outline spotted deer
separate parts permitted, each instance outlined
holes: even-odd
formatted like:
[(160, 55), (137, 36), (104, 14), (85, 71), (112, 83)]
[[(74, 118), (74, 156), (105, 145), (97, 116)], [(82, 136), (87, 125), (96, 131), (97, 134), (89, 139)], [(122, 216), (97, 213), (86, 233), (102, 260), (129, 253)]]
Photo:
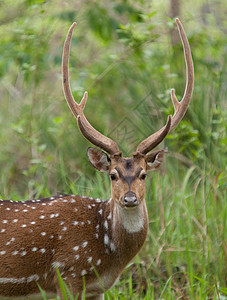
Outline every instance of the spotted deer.
[(145, 179), (148, 171), (158, 169), (163, 159), (165, 150), (150, 151), (160, 144), (169, 132), (173, 130), (182, 119), (187, 109), (192, 95), (194, 78), (193, 63), (188, 41), (180, 21), (176, 18), (176, 22), (183, 45), (186, 64), (186, 86), (183, 98), (179, 103), (172, 88), (171, 97), (174, 108), (174, 117), (169, 116), (165, 126), (142, 141), (138, 146), (132, 157), (128, 158), (123, 157), (116, 143), (93, 128), (84, 115), (84, 109), (88, 95), (86, 91), (79, 105), (75, 102), (70, 89), (68, 68), (70, 47), (72, 33), (76, 23), (72, 23), (64, 44), (62, 67), (63, 73), (63, 85), (65, 97), (70, 108), (77, 121), (79, 128), (86, 139), (99, 148), (88, 148), (88, 156), (92, 165), (101, 172), (107, 172), (111, 181), (111, 196), (108, 201), (77, 195), (61, 195), (43, 199), (24, 201), (0, 200), (0, 299), (11, 299), (17, 297), (24, 299), (35, 299), (39, 292), (38, 285), (51, 296), (57, 294), (60, 298), (64, 299), (60, 288), (56, 270), (57, 267), (63, 279), (68, 285), (73, 294), (91, 299), (104, 299), (104, 292), (112, 287), (126, 266), (140, 250), (146, 239), (148, 228), (148, 217), (145, 199)]

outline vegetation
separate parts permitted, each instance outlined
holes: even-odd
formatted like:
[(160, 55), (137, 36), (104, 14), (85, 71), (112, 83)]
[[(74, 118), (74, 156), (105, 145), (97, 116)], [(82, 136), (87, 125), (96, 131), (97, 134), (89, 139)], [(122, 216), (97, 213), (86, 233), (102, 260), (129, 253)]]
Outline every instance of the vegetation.
[[(64, 39), (71, 23), (76, 20), (78, 24), (73, 37), (70, 61), (71, 71), (71, 85), (75, 99), (80, 99), (86, 89), (89, 93), (86, 115), (95, 128), (117, 141), (126, 156), (132, 154), (140, 140), (163, 125), (168, 114), (173, 112), (170, 96), (170, 88), (175, 88), (179, 100), (183, 95), (185, 83), (185, 70), (182, 46), (173, 38), (175, 23), (168, 17), (169, 1), (122, 0), (88, 1), (1, 0), (0, 5), (0, 93), (1, 97), (0, 106), (0, 198), (15, 200), (37, 198), (59, 193), (76, 193), (109, 199), (109, 182), (106, 175), (98, 174), (89, 164), (86, 155), (87, 142), (81, 135), (64, 99), (61, 83), (61, 58)], [(149, 209), (150, 227), (148, 237), (143, 249), (126, 271), (117, 285), (105, 294), (106, 299), (227, 299), (227, 197), (226, 148), (227, 138), (226, 129), (227, 119), (226, 100), (227, 84), (226, 36), (225, 0), (180, 1), (181, 18), (191, 45), (195, 68), (195, 88), (192, 102), (184, 119), (177, 128), (166, 140), (164, 145), (169, 150), (164, 167), (160, 172), (151, 174), (147, 180), (147, 204)]]

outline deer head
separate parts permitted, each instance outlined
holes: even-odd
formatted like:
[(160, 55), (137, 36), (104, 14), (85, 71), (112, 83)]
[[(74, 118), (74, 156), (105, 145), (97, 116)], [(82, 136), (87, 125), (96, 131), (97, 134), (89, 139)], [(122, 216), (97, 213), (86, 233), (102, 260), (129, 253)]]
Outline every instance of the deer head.
[(171, 90), (171, 97), (174, 108), (174, 116), (169, 115), (166, 123), (163, 127), (142, 141), (138, 146), (135, 152), (131, 158), (124, 158), (117, 145), (113, 140), (103, 135), (94, 128), (85, 117), (84, 112), (84, 108), (89, 94), (85, 92), (83, 98), (79, 104), (75, 101), (72, 95), (69, 82), (69, 69), (68, 71), (70, 44), (73, 30), (77, 23), (73, 23), (69, 30), (65, 43), (63, 53), (63, 86), (66, 100), (74, 116), (76, 117), (79, 128), (87, 140), (101, 149), (93, 148), (88, 148), (88, 157), (93, 166), (101, 172), (107, 172), (111, 180), (111, 193), (112, 199), (116, 201), (121, 207), (128, 208), (132, 208), (138, 206), (143, 201), (145, 192), (145, 180), (147, 172), (158, 168), (163, 160), (165, 150), (158, 150), (150, 152), (162, 142), (168, 133), (169, 133), (176, 127), (183, 117), (187, 109), (192, 95), (193, 89), (194, 76), (193, 63), (189, 44), (182, 25), (179, 19), (176, 19), (176, 22), (183, 46), (186, 65), (186, 72), (187, 80), (183, 99), (179, 102), (175, 95), (174, 89)]

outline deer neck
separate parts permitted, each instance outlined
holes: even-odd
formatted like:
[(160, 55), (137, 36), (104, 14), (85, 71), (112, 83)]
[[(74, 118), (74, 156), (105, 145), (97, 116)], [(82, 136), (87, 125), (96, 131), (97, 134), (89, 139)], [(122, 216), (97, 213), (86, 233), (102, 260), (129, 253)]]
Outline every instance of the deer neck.
[(132, 258), (136, 255), (144, 243), (147, 235), (148, 227), (148, 218), (146, 204), (144, 199), (141, 204), (137, 207), (132, 209), (126, 209), (119, 206), (117, 202), (113, 200), (110, 200), (110, 211), (112, 211), (112, 238), (116, 246), (120, 249), (122, 249), (122, 255), (126, 255)]

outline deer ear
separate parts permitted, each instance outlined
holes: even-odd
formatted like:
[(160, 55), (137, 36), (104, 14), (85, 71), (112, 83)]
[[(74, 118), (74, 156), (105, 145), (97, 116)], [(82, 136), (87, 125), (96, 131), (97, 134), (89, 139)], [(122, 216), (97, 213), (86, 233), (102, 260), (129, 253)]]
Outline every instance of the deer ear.
[(87, 151), (88, 157), (92, 165), (101, 172), (107, 172), (109, 169), (110, 163), (110, 159), (106, 153), (99, 149), (95, 148), (89, 147)]
[(167, 149), (162, 149), (164, 150), (159, 150), (149, 153), (151, 154), (146, 155), (147, 170), (154, 170), (158, 169), (161, 164), (162, 163), (164, 159), (164, 155), (167, 151)]

